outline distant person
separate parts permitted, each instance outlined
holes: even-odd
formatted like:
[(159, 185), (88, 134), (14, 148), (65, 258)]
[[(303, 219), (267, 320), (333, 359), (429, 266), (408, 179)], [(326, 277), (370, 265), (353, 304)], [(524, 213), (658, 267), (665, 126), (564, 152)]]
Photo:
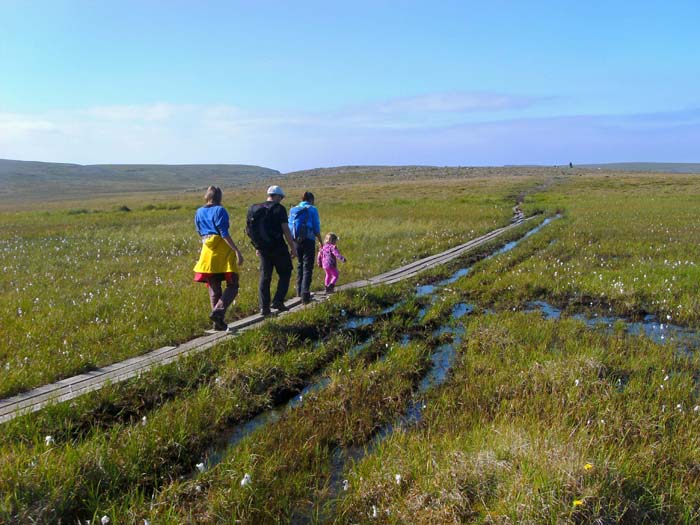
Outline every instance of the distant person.
[(315, 199), (314, 194), (308, 191), (303, 194), (301, 202), (297, 206), (291, 207), (288, 223), (292, 235), (297, 245), (297, 257), (298, 263), (296, 289), (297, 294), (302, 300), (302, 304), (307, 304), (311, 301), (310, 284), (311, 286), (315, 256), (316, 238), (319, 242), (321, 247), (323, 246), (320, 230), (320, 220), (318, 212), (314, 205)]
[[(203, 282), (207, 284), (212, 309), (209, 318), (213, 321), (215, 330), (223, 331), (227, 329), (225, 318), (226, 311), (238, 294), (239, 286), (239, 266), (243, 264), (243, 256), (229, 234), (229, 216), (225, 208), (221, 205), (222, 199), (222, 190), (215, 186), (208, 186), (204, 199), (206, 204), (197, 210), (195, 216), (195, 225), (202, 241), (202, 246), (199, 259), (194, 268), (196, 282)], [(226, 289), (222, 292), (222, 281), (226, 281)]]
[[(248, 210), (246, 231), (256, 249), (260, 262), (259, 301), (261, 314), (267, 316), (271, 314), (271, 307), (279, 311), (285, 311), (289, 309), (283, 303), (289, 287), (293, 267), (291, 258), (296, 252), (296, 246), (288, 225), (288, 217), (286, 209), (281, 203), (285, 195), (282, 189), (276, 185), (268, 187), (266, 202), (252, 205)], [(278, 276), (277, 288), (274, 297), (270, 300), (270, 289), (273, 269), (277, 272)]]
[(325, 242), (319, 251), (317, 261), (318, 266), (323, 268), (325, 272), (325, 290), (327, 294), (334, 293), (339, 274), (336, 261), (341, 260), (344, 264), (347, 260), (340, 252), (337, 247), (338, 236), (334, 233), (330, 232), (325, 236)]
[(569, 164), (569, 168), (573, 168), (573, 165), (571, 161)]

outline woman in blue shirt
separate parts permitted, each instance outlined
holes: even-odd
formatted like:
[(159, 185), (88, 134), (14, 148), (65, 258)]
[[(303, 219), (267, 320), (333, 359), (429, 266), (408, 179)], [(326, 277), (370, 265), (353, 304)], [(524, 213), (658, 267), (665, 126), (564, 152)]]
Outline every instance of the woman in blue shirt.
[[(202, 247), (199, 259), (194, 268), (196, 282), (203, 282), (207, 284), (212, 309), (209, 317), (213, 321), (215, 330), (226, 330), (228, 326), (224, 320), (226, 311), (237, 295), (239, 287), (239, 266), (243, 264), (243, 256), (229, 234), (229, 216), (222, 204), (222, 190), (215, 186), (210, 186), (205, 195), (206, 204), (198, 209), (195, 215), (195, 224), (202, 241)], [(225, 279), (227, 284), (226, 289), (222, 291), (222, 283)]]

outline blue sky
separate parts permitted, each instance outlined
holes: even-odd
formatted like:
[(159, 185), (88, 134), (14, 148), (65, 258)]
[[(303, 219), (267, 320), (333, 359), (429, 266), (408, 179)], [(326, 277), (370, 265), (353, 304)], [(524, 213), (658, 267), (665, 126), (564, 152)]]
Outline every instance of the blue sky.
[(285, 170), (352, 164), (496, 165), (519, 163), (553, 164), (626, 161), (700, 162), (700, 35), (700, 2), (432, 1), (277, 2), (0, 0), (0, 158), (86, 163), (250, 163)]

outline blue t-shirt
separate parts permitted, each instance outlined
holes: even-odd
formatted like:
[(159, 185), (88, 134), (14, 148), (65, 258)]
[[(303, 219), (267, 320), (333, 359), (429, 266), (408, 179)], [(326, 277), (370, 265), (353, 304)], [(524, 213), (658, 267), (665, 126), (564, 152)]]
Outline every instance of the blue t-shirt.
[(200, 207), (195, 214), (195, 225), (200, 235), (219, 235), (223, 237), (229, 236), (229, 217), (225, 208), (219, 205), (213, 205)]

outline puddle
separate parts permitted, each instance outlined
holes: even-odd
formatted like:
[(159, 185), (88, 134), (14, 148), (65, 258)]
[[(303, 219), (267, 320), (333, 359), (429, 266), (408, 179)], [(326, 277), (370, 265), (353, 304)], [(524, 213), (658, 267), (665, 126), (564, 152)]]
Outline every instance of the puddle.
[(426, 295), (430, 295), (435, 293), (437, 289), (437, 285), (427, 284), (425, 285), (421, 285), (416, 288), (416, 295), (417, 297), (421, 297)]
[(454, 306), (451, 314), (453, 319), (458, 319), (464, 316), (464, 315), (472, 313), (476, 307), (474, 305), (465, 303), (459, 303)]
[(487, 257), (486, 259), (492, 258), (509, 251), (516, 247), (519, 243), (538, 232), (545, 226), (552, 222), (552, 221), (561, 217), (562, 216), (558, 214), (554, 216), (546, 218), (543, 222), (536, 227), (528, 231), (520, 238), (509, 242), (505, 245)]
[(439, 286), (444, 286), (455, 283), (459, 279), (468, 275), (471, 270), (471, 267), (467, 267), (465, 268), (461, 268), (455, 272), (452, 276), (438, 283)]
[[(557, 320), (561, 318), (561, 310), (555, 307), (544, 301), (534, 301), (527, 303), (526, 308), (524, 311), (528, 313), (536, 312), (540, 312), (546, 320), (554, 319)], [(489, 312), (493, 314), (493, 311)]]
[(349, 319), (341, 328), (348, 329), (354, 329), (371, 325), (376, 321), (376, 317), (372, 316), (365, 317), (354, 317)]
[(400, 301), (383, 309), (380, 313), (380, 315), (385, 315), (393, 312), (403, 304), (404, 304), (404, 301)]
[(354, 359), (356, 357), (370, 346), (370, 344), (374, 341), (374, 337), (370, 337), (366, 342), (361, 343), (354, 346), (349, 350), (347, 354), (350, 359)]
[[(584, 322), (588, 327), (602, 330), (608, 333), (613, 333), (616, 326), (623, 326), (629, 335), (647, 337), (658, 344), (676, 343), (687, 351), (700, 347), (700, 333), (689, 328), (669, 323), (661, 323), (654, 315), (648, 315), (641, 321), (634, 321), (621, 316), (588, 316), (580, 313), (571, 315), (571, 318)], [(562, 315), (562, 310), (544, 301), (534, 301), (527, 304), (526, 312), (540, 312), (545, 319), (552, 319), (559, 320)]]

